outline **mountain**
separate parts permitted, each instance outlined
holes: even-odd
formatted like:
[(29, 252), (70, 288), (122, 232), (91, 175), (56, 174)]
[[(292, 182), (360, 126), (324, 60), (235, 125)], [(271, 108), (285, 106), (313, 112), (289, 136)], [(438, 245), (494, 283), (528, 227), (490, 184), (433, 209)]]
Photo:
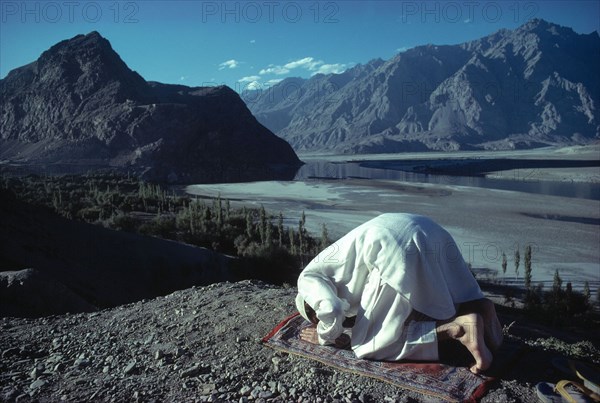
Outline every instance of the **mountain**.
[(87, 170), (91, 167), (122, 169), (135, 172), (147, 178), (175, 182), (212, 182), (283, 178), (290, 177), (301, 163), (290, 146), (256, 121), (237, 93), (227, 87), (191, 87), (148, 82), (128, 67), (105, 39), (97, 31), (60, 42), (43, 53), (35, 62), (11, 71), (0, 83), (1, 104), (0, 109), (0, 159), (14, 163), (60, 171)]
[(508, 149), (555, 145), (586, 144), (600, 139), (600, 76), (600, 38), (596, 32), (586, 35), (578, 34), (569, 28), (535, 19), (514, 30), (502, 30), (480, 39), (462, 44), (441, 46), (427, 45), (410, 49), (385, 62), (379, 59), (364, 65), (359, 65), (341, 74), (316, 75), (307, 80), (287, 78), (263, 93), (243, 94), (248, 106), (260, 122), (288, 141), (296, 151), (309, 151), (355, 153), (470, 149)]

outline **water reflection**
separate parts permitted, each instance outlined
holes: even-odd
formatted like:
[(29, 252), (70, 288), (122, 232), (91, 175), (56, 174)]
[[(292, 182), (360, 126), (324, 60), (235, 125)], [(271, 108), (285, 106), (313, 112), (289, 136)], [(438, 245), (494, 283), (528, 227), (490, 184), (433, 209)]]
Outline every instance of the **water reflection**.
[(295, 176), (294, 180), (318, 179), (340, 179), (355, 178), (404, 181), (411, 182), (477, 187), (567, 197), (600, 200), (600, 184), (576, 182), (558, 182), (535, 180), (533, 175), (526, 176), (525, 172), (517, 178), (512, 178), (507, 175), (507, 179), (495, 179), (477, 176), (441, 175), (398, 170), (402, 168), (395, 165), (393, 169), (365, 167), (361, 162), (333, 162), (325, 160), (311, 160), (301, 167)]

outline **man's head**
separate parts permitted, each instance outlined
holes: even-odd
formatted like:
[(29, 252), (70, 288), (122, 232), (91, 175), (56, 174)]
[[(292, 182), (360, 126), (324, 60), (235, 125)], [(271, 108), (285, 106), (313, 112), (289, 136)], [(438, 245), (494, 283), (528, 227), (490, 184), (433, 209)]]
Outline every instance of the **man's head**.
[(305, 302), (304, 301), (304, 306), (306, 314), (306, 315), (308, 318), (308, 320), (314, 324), (318, 324), (319, 320), (317, 316), (315, 311)]
[(319, 320), (314, 309), (307, 303), (306, 303), (302, 297), (298, 294), (296, 298), (296, 306), (300, 314), (307, 320), (314, 324), (318, 324)]

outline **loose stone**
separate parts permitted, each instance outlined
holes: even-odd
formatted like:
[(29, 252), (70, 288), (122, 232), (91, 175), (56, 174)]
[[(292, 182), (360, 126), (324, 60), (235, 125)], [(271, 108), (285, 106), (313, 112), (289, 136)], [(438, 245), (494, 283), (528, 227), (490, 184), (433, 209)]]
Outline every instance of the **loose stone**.
[(125, 368), (123, 372), (126, 374), (131, 374), (136, 368), (136, 362), (135, 360), (131, 360)]

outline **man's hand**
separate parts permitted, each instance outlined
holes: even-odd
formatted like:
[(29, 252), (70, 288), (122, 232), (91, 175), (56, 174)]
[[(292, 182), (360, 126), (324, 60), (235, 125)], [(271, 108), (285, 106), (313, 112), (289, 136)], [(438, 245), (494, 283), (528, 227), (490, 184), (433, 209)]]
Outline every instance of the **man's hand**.
[[(311, 326), (301, 330), (300, 335), (300, 339), (307, 342), (315, 344), (320, 344), (318, 338), (318, 334), (315, 326)], [(329, 344), (333, 345), (338, 348), (347, 348), (350, 344), (350, 338), (347, 334), (343, 334), (336, 339), (334, 343)]]
[(300, 339), (307, 342), (315, 344), (319, 344), (317, 331), (315, 326), (311, 326), (301, 330), (300, 335)]

